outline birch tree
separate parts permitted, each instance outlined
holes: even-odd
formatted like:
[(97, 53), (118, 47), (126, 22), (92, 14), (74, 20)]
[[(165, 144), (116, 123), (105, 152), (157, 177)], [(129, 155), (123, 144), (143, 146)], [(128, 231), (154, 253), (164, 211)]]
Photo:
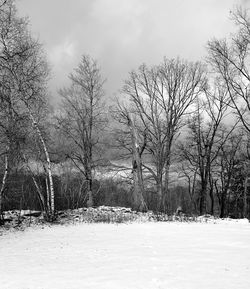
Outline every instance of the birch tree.
[(8, 85), (9, 109), (9, 117), (16, 114), (19, 118), (28, 120), (30, 124), (34, 129), (34, 133), (38, 136), (46, 158), (46, 166), (49, 182), (50, 207), (48, 219), (53, 220), (55, 212), (54, 199), (54, 189), (52, 175), (51, 164), (47, 146), (41, 130), (41, 124), (39, 123), (40, 115), (45, 113), (47, 104), (47, 99), (46, 88), (49, 69), (40, 44), (31, 35), (28, 28), (28, 20), (25, 18), (20, 18), (17, 13), (14, 1), (9, 0), (1, 9), (1, 30), (0, 37), (1, 55), (0, 59), (1, 63), (1, 70), (4, 86)]
[(2, 167), (2, 179), (0, 191), (0, 213), (2, 216), (3, 195), (6, 189), (7, 180), (11, 170), (17, 158), (20, 143), (24, 135), (22, 129), (26, 125), (25, 118), (16, 110), (18, 110), (14, 85), (10, 78), (9, 65), (12, 59), (13, 55), (6, 55), (6, 29), (10, 26), (8, 22), (11, 11), (14, 7), (12, 1), (3, 1), (0, 6), (0, 45), (0, 155), (3, 166)]

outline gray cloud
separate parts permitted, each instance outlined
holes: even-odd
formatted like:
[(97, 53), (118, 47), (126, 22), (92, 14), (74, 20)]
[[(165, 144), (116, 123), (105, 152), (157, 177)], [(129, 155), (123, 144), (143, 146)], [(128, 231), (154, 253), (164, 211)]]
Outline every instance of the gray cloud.
[(242, 0), (191, 0), (187, 1), (183, 0), (83, 0), (68, 1), (64, 0), (42, 0), (20, 0), (18, 4), (20, 15), (29, 15), (32, 25), (32, 29), (44, 44), (53, 68), (53, 79), (51, 83), (51, 90), (56, 96), (56, 89), (67, 84), (67, 76), (78, 63), (82, 54), (86, 53), (97, 59), (102, 67), (104, 76), (108, 79), (107, 84), (107, 90), (110, 95), (118, 89), (129, 71), (144, 62), (151, 64), (160, 62), (164, 55), (169, 58), (178, 56), (192, 60), (202, 59), (206, 53), (205, 48), (206, 41), (214, 37), (223, 37), (229, 34), (233, 27), (229, 19), (229, 11), (237, 4), (242, 4)]

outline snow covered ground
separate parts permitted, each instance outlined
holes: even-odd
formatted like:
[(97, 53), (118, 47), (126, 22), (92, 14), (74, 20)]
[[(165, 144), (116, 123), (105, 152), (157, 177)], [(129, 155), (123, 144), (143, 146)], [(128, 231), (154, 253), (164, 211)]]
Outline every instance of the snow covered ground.
[(0, 236), (0, 289), (6, 289), (98, 289), (189, 289), (250, 289), (250, 224), (246, 222), (194, 223), (153, 223), (113, 224), (78, 224), (74, 225), (30, 228), (24, 231), (7, 232)]

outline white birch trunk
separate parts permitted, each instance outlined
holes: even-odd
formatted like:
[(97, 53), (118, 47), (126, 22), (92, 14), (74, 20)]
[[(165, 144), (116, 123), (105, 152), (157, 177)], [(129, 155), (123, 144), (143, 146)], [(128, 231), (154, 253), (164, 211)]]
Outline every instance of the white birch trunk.
[(48, 182), (47, 176), (45, 176), (46, 191), (47, 199), (47, 207), (48, 213), (52, 213), (50, 211), (51, 208), (50, 207), (50, 192)]
[(47, 209), (50, 209), (50, 212), (52, 215), (53, 216), (55, 212), (54, 199), (54, 190), (52, 174), (51, 164), (49, 154), (44, 140), (40, 130), (30, 110), (29, 111), (30, 117), (32, 121), (34, 127), (37, 133), (42, 144), (46, 159), (47, 164), (48, 176), (49, 180), (50, 198), (50, 207)]
[(41, 191), (36, 181), (34, 176), (32, 174), (32, 179), (37, 191), (41, 204), (43, 212), (44, 211), (46, 211), (45, 204), (44, 196), (43, 196)]
[(26, 157), (24, 153), (23, 156), (23, 157), (26, 163), (26, 165), (31, 174), (33, 182), (36, 188), (38, 195), (41, 205), (41, 207), (42, 211), (46, 211), (47, 212), (46, 206), (45, 204), (45, 200), (40, 188), (36, 180), (32, 170), (29, 165)]

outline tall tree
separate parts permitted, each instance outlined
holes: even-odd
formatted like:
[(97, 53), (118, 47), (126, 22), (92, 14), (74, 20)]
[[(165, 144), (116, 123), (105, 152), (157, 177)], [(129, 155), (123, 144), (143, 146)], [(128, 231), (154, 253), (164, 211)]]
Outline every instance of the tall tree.
[(209, 87), (204, 91), (204, 95), (197, 100), (197, 109), (193, 117), (189, 121), (189, 125), (190, 133), (187, 137), (185, 142), (180, 147), (180, 156), (192, 167), (194, 172), (198, 172), (201, 186), (199, 197), (199, 212), (201, 215), (207, 212), (207, 197), (208, 189), (210, 189), (211, 207), (210, 211), (213, 215), (214, 207), (214, 199), (213, 188), (214, 186), (212, 173), (214, 164), (218, 155), (221, 146), (229, 136), (236, 125), (233, 124), (231, 129), (226, 133), (221, 134), (221, 131), (226, 129), (223, 126), (223, 122), (228, 115), (229, 111), (230, 98), (226, 90), (218, 79), (216, 79), (215, 83)]
[(215, 174), (217, 174), (217, 178), (215, 177), (215, 187), (217, 192), (217, 196), (219, 200), (220, 210), (220, 217), (223, 218), (227, 215), (229, 211), (228, 206), (229, 206), (228, 201), (230, 191), (233, 186), (233, 181), (235, 172), (237, 168), (240, 158), (240, 153), (242, 145), (244, 142), (243, 134), (241, 130), (240, 132), (233, 133), (229, 136), (227, 140), (221, 144), (219, 153), (216, 160), (216, 170)]
[(169, 188), (169, 173), (171, 161), (171, 156), (174, 138), (176, 137), (179, 130), (183, 124), (183, 119), (188, 112), (197, 96), (202, 92), (206, 83), (205, 71), (200, 63), (191, 63), (178, 59), (171, 59), (173, 60), (164, 59), (163, 63), (155, 67), (149, 68), (145, 65), (140, 66), (138, 70), (131, 72), (127, 81), (126, 81), (122, 91), (125, 95), (129, 96), (134, 115), (141, 127), (142, 132), (147, 131), (147, 142), (146, 151), (151, 157), (151, 163), (154, 165), (149, 165), (144, 162), (143, 166), (152, 176), (156, 183), (158, 198), (158, 210), (167, 211), (167, 199)]
[(28, 28), (28, 20), (25, 18), (20, 18), (17, 13), (14, 1), (9, 0), (1, 7), (0, 28), (1, 26), (0, 41), (1, 52), (0, 59), (0, 69), (1, 77), (2, 95), (5, 99), (8, 109), (8, 119), (13, 119), (13, 116), (22, 120), (26, 120), (27, 126), (27, 119), (33, 128), (35, 133), (38, 137), (42, 146), (46, 160), (46, 170), (48, 174), (50, 194), (50, 208), (49, 217), (52, 221), (55, 212), (54, 201), (54, 190), (52, 176), (51, 164), (48, 150), (39, 121), (41, 114), (45, 114), (47, 103), (46, 92), (48, 76), (48, 66), (40, 44), (31, 35)]
[[(250, 133), (250, 68), (249, 63), (250, 55), (249, 51), (250, 45), (250, 18), (248, 13), (245, 9), (238, 7), (231, 13), (231, 17), (238, 29), (238, 31), (231, 36), (230, 39), (215, 39), (208, 42), (208, 46), (209, 60), (215, 72), (220, 76), (224, 83), (224, 85), (227, 89), (230, 96), (233, 108), (248, 134)], [(250, 211), (250, 199), (248, 196), (248, 211)], [(246, 176), (246, 183), (250, 176), (249, 170)], [(250, 161), (248, 158), (248, 163), (247, 167), (249, 167)]]
[(98, 153), (98, 149), (100, 149), (100, 141), (106, 121), (106, 119), (103, 99), (104, 95), (103, 85), (104, 81), (101, 75), (100, 69), (98, 66), (97, 61), (86, 55), (83, 55), (78, 66), (69, 77), (71, 84), (68, 88), (64, 88), (59, 91), (62, 98), (62, 102), (59, 115), (57, 117), (57, 125), (61, 133), (65, 138), (65, 143), (68, 144), (68, 148), (65, 154), (73, 162), (75, 166), (82, 174), (86, 181), (86, 185), (88, 197), (87, 205), (91, 207), (93, 204), (93, 173), (101, 157)]

